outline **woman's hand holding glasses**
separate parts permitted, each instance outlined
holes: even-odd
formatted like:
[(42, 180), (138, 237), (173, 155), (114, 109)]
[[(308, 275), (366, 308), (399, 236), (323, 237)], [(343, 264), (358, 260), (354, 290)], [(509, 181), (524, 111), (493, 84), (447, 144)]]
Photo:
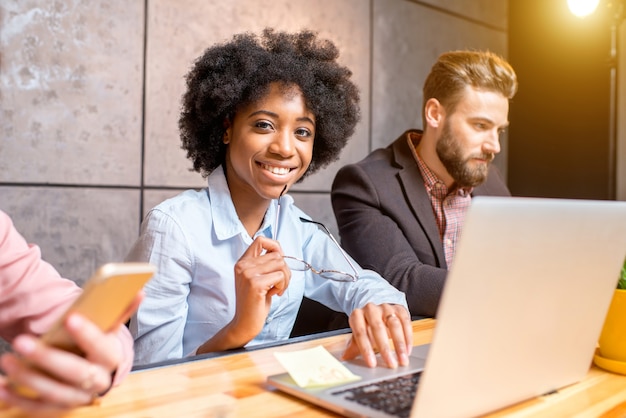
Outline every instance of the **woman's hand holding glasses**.
[(231, 322), (198, 349), (198, 354), (207, 352), (220, 351), (244, 346), (261, 332), (270, 310), (272, 296), (277, 295), (281, 296), (288, 287), (292, 273), (284, 262), (282, 251), (278, 242), (259, 235), (237, 262), (234, 267), (236, 302), (235, 315)]

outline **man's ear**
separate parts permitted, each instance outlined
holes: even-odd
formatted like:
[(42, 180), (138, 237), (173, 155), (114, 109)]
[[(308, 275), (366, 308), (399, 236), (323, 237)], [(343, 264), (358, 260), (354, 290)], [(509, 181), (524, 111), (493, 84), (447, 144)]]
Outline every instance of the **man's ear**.
[(433, 128), (438, 128), (442, 122), (445, 116), (445, 110), (442, 104), (438, 100), (434, 98), (430, 98), (426, 103), (424, 108), (425, 120), (426, 124)]

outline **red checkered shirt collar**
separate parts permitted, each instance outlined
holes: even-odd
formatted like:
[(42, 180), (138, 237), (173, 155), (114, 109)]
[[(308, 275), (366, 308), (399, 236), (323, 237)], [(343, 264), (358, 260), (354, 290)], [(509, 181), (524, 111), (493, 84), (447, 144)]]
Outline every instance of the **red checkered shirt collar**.
[(425, 188), (431, 204), (436, 220), (440, 237), (442, 241), (446, 262), (449, 268), (452, 262), (456, 248), (456, 244), (459, 238), (466, 212), (471, 202), (471, 193), (474, 188), (455, 188), (450, 191), (443, 181), (437, 177), (435, 173), (428, 167), (419, 155), (416, 149), (421, 137), (417, 137), (413, 135), (408, 138), (409, 145), (412, 151), (423, 179)]

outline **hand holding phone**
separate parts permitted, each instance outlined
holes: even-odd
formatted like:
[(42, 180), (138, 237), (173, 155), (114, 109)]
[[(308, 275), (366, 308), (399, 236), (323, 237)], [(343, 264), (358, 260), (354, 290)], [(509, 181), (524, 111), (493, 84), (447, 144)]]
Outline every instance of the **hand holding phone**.
[(128, 311), (132, 303), (145, 284), (156, 273), (156, 268), (148, 263), (109, 263), (100, 267), (83, 287), (83, 292), (63, 315), (53, 325), (48, 332), (42, 336), (42, 340), (49, 345), (82, 355), (82, 351), (77, 346), (65, 329), (64, 323), (69, 314), (76, 312), (95, 324), (104, 332), (109, 332), (119, 325), (127, 321), (134, 312)]
[[(81, 294), (65, 312), (40, 339), (49, 346), (73, 353), (80, 356), (85, 355), (74, 339), (70, 335), (66, 327), (67, 317), (76, 312), (104, 333), (113, 331), (127, 320), (138, 307), (138, 296), (146, 282), (151, 278), (156, 271), (155, 267), (147, 263), (108, 263), (99, 268), (85, 285)], [(37, 399), (41, 395), (29, 387), (21, 385), (9, 378), (11, 387), (24, 398)], [(31, 364), (31, 368), (56, 380), (58, 379), (44, 369), (43, 365), (37, 366)]]

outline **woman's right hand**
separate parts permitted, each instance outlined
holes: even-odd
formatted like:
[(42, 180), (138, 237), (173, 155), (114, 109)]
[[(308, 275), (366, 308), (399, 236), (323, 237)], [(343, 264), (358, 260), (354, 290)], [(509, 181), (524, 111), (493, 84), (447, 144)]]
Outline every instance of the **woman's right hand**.
[(276, 295), (281, 296), (288, 287), (292, 273), (284, 261), (282, 251), (278, 242), (265, 237), (258, 236), (251, 245), (237, 262), (234, 267), (236, 294), (236, 313), (231, 323), (237, 329), (242, 331), (252, 339), (261, 331), (270, 309), (272, 296)]
[(197, 354), (214, 351), (220, 351), (244, 346), (261, 332), (270, 309), (272, 296), (276, 295), (281, 296), (288, 287), (292, 273), (284, 261), (282, 251), (278, 242), (259, 235), (236, 263), (234, 269), (236, 296), (236, 308), (234, 318), (210, 340), (198, 349)]

